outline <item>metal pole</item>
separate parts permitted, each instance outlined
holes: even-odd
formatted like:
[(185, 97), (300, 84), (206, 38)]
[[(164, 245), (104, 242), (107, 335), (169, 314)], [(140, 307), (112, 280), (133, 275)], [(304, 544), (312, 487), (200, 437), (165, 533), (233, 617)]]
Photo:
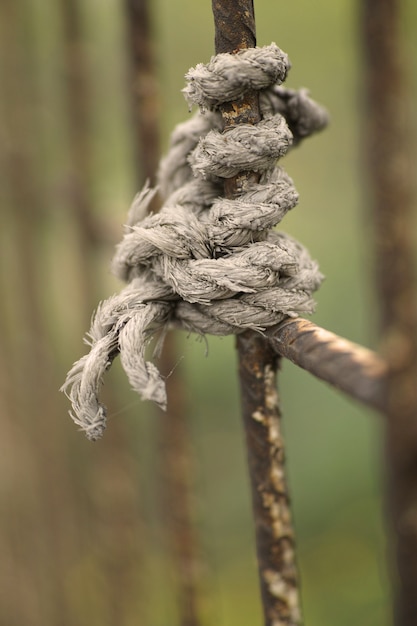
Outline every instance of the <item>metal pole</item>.
[[(301, 624), (301, 614), (298, 589), (298, 575), (295, 561), (294, 538), (284, 464), (285, 456), (280, 424), (281, 414), (276, 386), (276, 376), (279, 360), (266, 339), (251, 331), (238, 336), (237, 340), (243, 421), (246, 438), (253, 507), (259, 575), (265, 626), (284, 624), (295, 626)], [(236, 53), (239, 49), (256, 46), (254, 10), (252, 0), (213, 0), (212, 5), (215, 24), (215, 41), (216, 53)], [(261, 118), (257, 94), (249, 91), (242, 101), (224, 104), (221, 108), (225, 129), (241, 123), (257, 123)], [(225, 182), (225, 196), (231, 198), (258, 177), (252, 173), (241, 173)]]

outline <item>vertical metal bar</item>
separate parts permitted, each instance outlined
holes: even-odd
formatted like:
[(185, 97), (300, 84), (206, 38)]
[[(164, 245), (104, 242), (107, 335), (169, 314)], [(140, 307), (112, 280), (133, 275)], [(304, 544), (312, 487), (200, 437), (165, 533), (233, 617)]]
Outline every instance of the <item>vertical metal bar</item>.
[[(295, 559), (294, 537), (284, 465), (285, 456), (281, 428), (281, 414), (276, 386), (276, 375), (279, 363), (279, 359), (264, 338), (253, 332), (246, 332), (237, 337), (237, 344), (243, 420), (246, 438), (253, 507), (259, 575), (265, 626), (290, 625), (294, 626), (302, 623), (298, 587), (298, 577)], [(228, 52), (234, 53), (241, 49), (256, 46), (254, 9), (252, 0), (213, 0), (212, 5), (215, 24), (215, 39), (216, 53)], [(256, 123), (261, 118), (257, 93), (249, 92), (242, 101), (224, 104), (221, 108), (225, 129), (241, 123)], [(236, 196), (238, 187), (241, 189), (257, 176), (252, 173), (241, 173), (225, 183), (225, 195), (230, 198)]]
[(362, 5), (362, 34), (365, 66), (364, 73), (364, 90), (366, 101), (364, 120), (365, 154), (368, 170), (369, 203), (372, 211), (373, 240), (381, 349), (388, 362), (387, 401), (385, 409), (387, 417), (386, 450), (388, 487), (387, 491), (388, 505), (397, 570), (393, 572), (395, 611), (395, 623), (399, 626), (410, 626), (417, 623), (417, 350), (417, 313), (414, 239), (415, 225), (413, 213), (416, 206), (415, 175), (412, 165), (412, 126), (409, 105), (409, 93), (405, 77), (406, 60), (401, 51), (400, 17), (401, 2), (397, 0), (366, 0)]
[(160, 143), (159, 120), (160, 111), (155, 62), (152, 45), (152, 33), (150, 9), (150, 2), (146, 0), (125, 0), (128, 27), (127, 31), (129, 47), (130, 65), (130, 86), (132, 106), (132, 121), (135, 134), (134, 148), (137, 162), (142, 180), (149, 180), (153, 185), (160, 156)]
[(200, 608), (201, 580), (202, 576), (201, 557), (196, 540), (195, 528), (193, 522), (192, 499), (192, 489), (195, 479), (195, 470), (191, 450), (189, 426), (186, 414), (186, 407), (184, 381), (181, 370), (178, 366), (178, 355), (174, 335), (170, 335), (165, 342), (163, 353), (163, 365), (167, 372), (171, 372), (166, 381), (167, 393), (169, 400), (167, 414), (160, 412), (159, 447), (160, 462), (159, 466), (162, 477), (162, 489), (163, 511), (168, 542), (175, 572), (175, 586), (180, 626), (197, 626), (201, 624)]
[[(160, 362), (168, 375), (166, 383), (169, 402), (167, 413), (160, 412), (159, 419), (158, 446), (159, 470), (162, 483), (160, 487), (166, 534), (175, 572), (175, 589), (181, 626), (199, 626), (199, 581), (201, 570), (191, 512), (191, 490), (193, 473), (193, 461), (190, 448), (190, 436), (187, 422), (184, 381), (179, 367), (175, 337), (172, 333), (166, 336)], [(155, 61), (152, 48), (151, 0), (125, 0), (128, 20), (131, 60), (133, 126), (135, 130), (135, 144), (138, 166), (142, 179), (147, 179), (154, 183), (160, 155), (159, 126), (159, 101), (156, 80)], [(157, 197), (150, 210), (159, 211), (161, 201)]]
[(285, 473), (285, 450), (281, 427), (281, 413), (276, 384), (276, 374), (280, 360), (274, 353), (266, 339), (253, 333), (245, 333), (239, 337), (238, 345), (240, 385), (244, 428), (246, 437), (253, 506), (260, 585), (264, 615), (265, 626), (286, 625), (298, 626), (301, 622), (301, 615), (298, 577), (295, 554), (295, 539), (290, 506), (290, 501)]

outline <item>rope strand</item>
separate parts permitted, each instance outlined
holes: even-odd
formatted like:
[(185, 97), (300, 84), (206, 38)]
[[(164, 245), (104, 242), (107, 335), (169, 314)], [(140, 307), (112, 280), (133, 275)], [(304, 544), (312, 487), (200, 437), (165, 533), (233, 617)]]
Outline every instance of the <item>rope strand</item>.
[[(326, 124), (326, 112), (311, 100), (305, 90), (298, 92), (280, 87), (290, 66), (287, 55), (274, 44), (265, 47), (243, 50), (236, 55), (221, 54), (189, 71), (184, 92), (189, 103), (198, 105), (201, 112), (175, 129), (168, 154), (161, 162), (159, 176), (160, 188), (166, 200), (159, 214), (144, 216), (155, 191), (146, 186), (135, 199), (130, 210), (124, 238), (117, 248), (112, 267), (114, 273), (129, 284), (122, 292), (101, 304), (96, 313), (90, 333), (91, 353), (74, 364), (63, 387), (73, 405), (73, 419), (93, 441), (101, 435), (105, 426), (105, 409), (97, 398), (103, 375), (118, 352), (131, 384), (145, 399), (151, 399), (162, 407), (166, 405), (165, 385), (155, 365), (145, 359), (145, 349), (153, 333), (164, 333), (169, 326), (218, 335), (236, 334), (248, 329), (263, 331), (290, 316), (314, 312), (314, 302), (311, 296), (323, 279), (316, 264), (302, 245), (284, 233), (271, 231), (297, 203), (298, 195), (290, 178), (276, 163), (294, 144)], [(262, 121), (255, 125), (243, 124), (223, 133), (219, 105), (243, 94), (248, 89), (259, 89)], [(223, 180), (243, 171), (259, 172), (259, 181), (247, 182), (233, 200), (220, 198)]]

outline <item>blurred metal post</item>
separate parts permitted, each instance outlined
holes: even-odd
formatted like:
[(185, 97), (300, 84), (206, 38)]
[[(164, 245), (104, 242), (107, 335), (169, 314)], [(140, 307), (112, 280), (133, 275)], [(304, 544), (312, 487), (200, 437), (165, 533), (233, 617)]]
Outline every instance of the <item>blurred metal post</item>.
[(385, 411), (387, 418), (386, 447), (388, 489), (388, 509), (398, 572), (392, 572), (395, 601), (395, 622), (397, 626), (414, 626), (417, 622), (417, 313), (415, 259), (415, 223), (413, 213), (416, 207), (415, 168), (412, 158), (413, 121), (410, 114), (409, 91), (405, 77), (406, 60), (401, 47), (400, 20), (402, 3), (398, 0), (365, 0), (362, 5), (362, 36), (364, 56), (364, 84), (365, 104), (363, 126), (368, 179), (369, 197), (367, 204), (371, 205), (376, 286), (378, 298), (379, 332), (382, 352), (388, 361), (387, 400)]
[[(161, 357), (161, 365), (167, 376), (166, 385), (169, 400), (167, 413), (159, 412), (159, 466), (163, 514), (168, 541), (175, 572), (175, 587), (181, 626), (200, 626), (198, 602), (199, 590), (199, 558), (192, 521), (191, 500), (191, 488), (194, 474), (189, 431), (186, 416), (186, 405), (183, 380), (178, 363), (175, 336), (171, 333), (166, 336)], [(160, 156), (159, 121), (159, 103), (155, 63), (152, 47), (152, 33), (149, 0), (125, 0), (131, 62), (131, 89), (136, 158), (138, 168), (138, 183), (143, 183), (143, 178), (154, 184)], [(156, 211), (161, 207), (158, 197), (150, 209)]]
[[(109, 436), (102, 441), (94, 465), (90, 465), (85, 480), (90, 482), (91, 487), (88, 494), (90, 507), (82, 506), (80, 501), (76, 503), (80, 532), (79, 542), (83, 549), (92, 537), (84, 533), (84, 529), (93, 526), (96, 551), (94, 556), (97, 569), (103, 573), (103, 601), (106, 607), (108, 624), (112, 626), (124, 623), (135, 605), (136, 617), (141, 621), (144, 601), (143, 582), (137, 574), (137, 563), (143, 561), (145, 540), (141, 507), (141, 493), (131, 471), (134, 465), (126, 424), (123, 420), (115, 420)], [(93, 98), (92, 77), (89, 71), (89, 60), (84, 33), (83, 13), (80, 0), (61, 0), (60, 7), (62, 15), (64, 35), (63, 47), (66, 75), (66, 109), (69, 134), (70, 171), (68, 188), (71, 214), (77, 223), (81, 272), (78, 279), (82, 281), (82, 303), (86, 323), (90, 320), (92, 308), (96, 305), (97, 280), (94, 264), (96, 251), (106, 242), (100, 218), (95, 216), (92, 193), (93, 123), (94, 110), (100, 104)], [(110, 383), (107, 389), (108, 397), (116, 395), (116, 388)], [(113, 405), (118, 406), (115, 398)]]
[(148, 180), (154, 184), (160, 156), (159, 103), (155, 62), (152, 45), (152, 34), (150, 8), (148, 0), (125, 0), (125, 7), (127, 18), (128, 54), (131, 60), (130, 67), (130, 80), (129, 89), (131, 94), (132, 110), (132, 123), (135, 134), (134, 148), (138, 167), (138, 181)]

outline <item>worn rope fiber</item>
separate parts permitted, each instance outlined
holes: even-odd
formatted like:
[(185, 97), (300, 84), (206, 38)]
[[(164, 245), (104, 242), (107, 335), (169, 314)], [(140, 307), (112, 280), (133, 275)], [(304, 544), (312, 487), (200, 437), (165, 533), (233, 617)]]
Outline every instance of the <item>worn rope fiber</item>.
[[(156, 214), (148, 214), (148, 208), (156, 191), (147, 185), (136, 197), (129, 212), (124, 238), (117, 248), (112, 267), (114, 273), (129, 284), (122, 291), (99, 305), (87, 337), (91, 351), (73, 365), (62, 388), (72, 402), (71, 416), (91, 440), (99, 439), (105, 427), (107, 411), (97, 398), (104, 374), (118, 353), (132, 388), (165, 409), (167, 401), (164, 381), (154, 364), (145, 357), (146, 346), (154, 335), (162, 339), (169, 327), (180, 328), (203, 334), (227, 335), (253, 329), (261, 332), (289, 316), (313, 312), (314, 304), (311, 296), (323, 280), (317, 265), (302, 245), (284, 233), (271, 230), (299, 200), (291, 178), (275, 163), (291, 146), (325, 125), (327, 120), (326, 112), (310, 99), (306, 90), (296, 91), (281, 87), (290, 66), (288, 58), (274, 43), (267, 47), (244, 50), (235, 55), (219, 54), (206, 65), (199, 64), (188, 72), (185, 96), (190, 105), (199, 104), (200, 112), (174, 130), (169, 151), (159, 168), (159, 191), (165, 199), (163, 208)], [(222, 120), (218, 108), (222, 103), (241, 98), (248, 89), (259, 91), (262, 120), (256, 125), (240, 125), (222, 133)], [(259, 172), (259, 183), (247, 183), (238, 197), (233, 200), (221, 198), (224, 180), (243, 171)]]

